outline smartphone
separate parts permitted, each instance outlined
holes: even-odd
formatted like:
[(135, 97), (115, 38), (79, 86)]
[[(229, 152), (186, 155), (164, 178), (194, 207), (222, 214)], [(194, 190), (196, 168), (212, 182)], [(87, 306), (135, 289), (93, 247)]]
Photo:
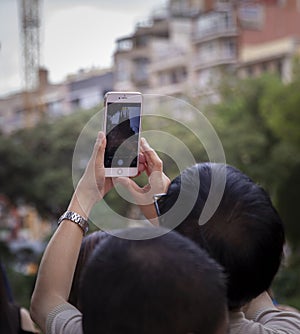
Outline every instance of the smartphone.
[(105, 106), (104, 133), (105, 131), (107, 141), (104, 160), (105, 175), (110, 177), (125, 176), (130, 177), (138, 175), (139, 153), (139, 148), (141, 128), (142, 102), (142, 94), (139, 92), (107, 92), (104, 99)]

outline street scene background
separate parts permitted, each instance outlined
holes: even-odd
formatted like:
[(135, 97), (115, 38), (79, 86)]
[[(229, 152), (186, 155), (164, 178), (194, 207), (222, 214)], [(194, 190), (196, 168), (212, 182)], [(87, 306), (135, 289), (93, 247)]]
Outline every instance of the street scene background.
[[(107, 91), (139, 91), (146, 95), (170, 96), (192, 106), (204, 114), (215, 130), (223, 146), (227, 163), (240, 169), (268, 191), (285, 224), (287, 238), (284, 261), (272, 287), (272, 292), (277, 302), (300, 308), (300, 215), (299, 211), (300, 159), (300, 2), (295, 0), (280, 1), (272, 0), (250, 1), (146, 1), (143, 7), (136, 1), (110, 1), (109, 7), (106, 1), (16, 1), (14, 5), (16, 12), (0, 22), (0, 77), (0, 252), (14, 298), (19, 304), (28, 307), (41, 255), (56, 226), (57, 219), (65, 210), (73, 190), (72, 161), (76, 141), (86, 123), (103, 108), (103, 97)], [(146, 117), (141, 125), (144, 131), (153, 129), (167, 132), (179, 139), (189, 148), (197, 162), (208, 161), (207, 151), (196, 141), (195, 134), (187, 128), (194, 123), (193, 115), (183, 109), (174, 109), (174, 121)], [(113, 191), (105, 200), (119, 215), (136, 219), (140, 213), (134, 205), (130, 205)], [(178, 167), (166, 152), (158, 152), (163, 160), (166, 173), (171, 179), (178, 174)], [(156, 97), (153, 108), (159, 115), (164, 112), (164, 99)], [(113, 23), (119, 30), (102, 29), (96, 23), (98, 13), (100, 22), (106, 12), (105, 28)], [(2, 17), (13, 1), (1, 1), (0, 12)], [(185, 127), (177, 121), (176, 113), (185, 119)], [(14, 22), (16, 26), (10, 31), (7, 20)], [(50, 32), (50, 26), (65, 23)], [(76, 57), (78, 49), (86, 58)], [(170, 151), (176, 149), (175, 144), (170, 143)], [(83, 16), (91, 22), (87, 27)], [(91, 52), (96, 58), (87, 58)]]

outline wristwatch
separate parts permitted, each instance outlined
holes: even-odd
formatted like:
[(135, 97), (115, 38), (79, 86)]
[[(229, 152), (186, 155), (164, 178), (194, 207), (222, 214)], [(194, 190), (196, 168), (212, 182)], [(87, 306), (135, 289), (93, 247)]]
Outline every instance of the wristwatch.
[(88, 231), (88, 221), (82, 217), (82, 216), (75, 212), (69, 211), (67, 211), (59, 218), (58, 223), (58, 227), (62, 221), (66, 219), (71, 221), (78, 225), (82, 230), (84, 236)]

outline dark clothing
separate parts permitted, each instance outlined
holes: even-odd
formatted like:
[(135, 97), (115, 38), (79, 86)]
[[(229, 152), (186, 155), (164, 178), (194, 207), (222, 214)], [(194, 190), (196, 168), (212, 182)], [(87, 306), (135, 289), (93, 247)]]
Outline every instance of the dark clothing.
[(8, 323), (6, 328), (5, 333), (10, 334), (33, 334), (33, 332), (26, 331), (21, 328), (21, 312), (20, 307), (14, 304), (11, 303), (10, 302), (8, 312), (9, 310), (9, 323)]

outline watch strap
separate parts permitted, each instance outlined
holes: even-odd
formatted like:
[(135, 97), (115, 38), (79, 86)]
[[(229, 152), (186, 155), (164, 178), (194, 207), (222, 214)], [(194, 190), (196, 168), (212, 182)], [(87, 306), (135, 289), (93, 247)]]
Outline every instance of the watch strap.
[(62, 221), (67, 219), (73, 222), (79, 226), (82, 230), (84, 236), (88, 231), (88, 221), (82, 217), (82, 216), (75, 212), (71, 211), (67, 211), (63, 213), (63, 215), (59, 218), (58, 223), (58, 227)]

